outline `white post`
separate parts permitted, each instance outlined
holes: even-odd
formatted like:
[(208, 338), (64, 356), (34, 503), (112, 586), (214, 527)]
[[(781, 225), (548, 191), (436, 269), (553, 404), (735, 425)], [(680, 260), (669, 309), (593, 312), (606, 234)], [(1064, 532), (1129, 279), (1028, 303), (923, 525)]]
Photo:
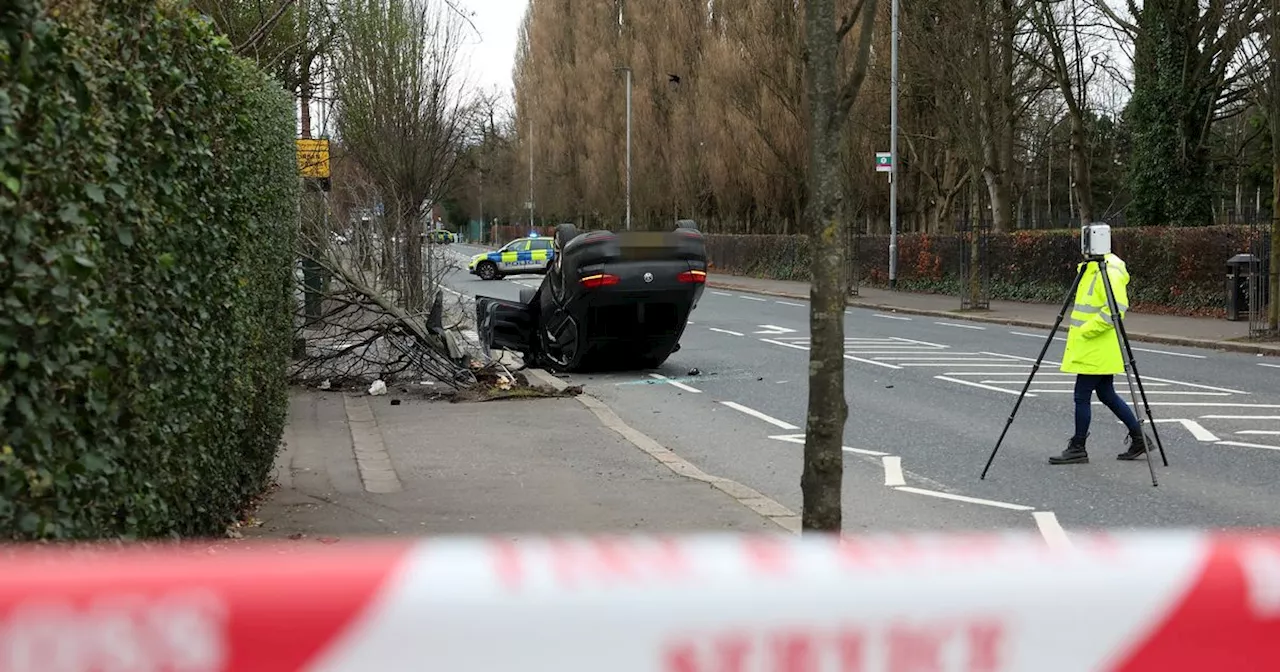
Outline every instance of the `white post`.
[(890, 151), (891, 155), (890, 186), (890, 216), (891, 232), (889, 248), (889, 288), (896, 288), (897, 274), (897, 235), (898, 227), (897, 208), (898, 204), (897, 199), (898, 153), (897, 149), (898, 137), (898, 99), (899, 69), (898, 65), (899, 19), (899, 0), (892, 0), (891, 7), (891, 132)]

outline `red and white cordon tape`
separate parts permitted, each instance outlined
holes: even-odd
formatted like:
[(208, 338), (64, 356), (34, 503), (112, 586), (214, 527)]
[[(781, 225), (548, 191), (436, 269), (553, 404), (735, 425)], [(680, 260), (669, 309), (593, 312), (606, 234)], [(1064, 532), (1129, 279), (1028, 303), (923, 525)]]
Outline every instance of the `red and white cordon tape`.
[(247, 546), (216, 554), (178, 551), (18, 552), (0, 561), (0, 668), (6, 672), (418, 671), (693, 672), (1173, 671), (1280, 670), (1280, 534), (1235, 536), (1182, 532), (1079, 535), (1070, 548), (1052, 549), (1038, 537), (1017, 534), (832, 538), (755, 536), (540, 538), (518, 541), (467, 538), (326, 546)]

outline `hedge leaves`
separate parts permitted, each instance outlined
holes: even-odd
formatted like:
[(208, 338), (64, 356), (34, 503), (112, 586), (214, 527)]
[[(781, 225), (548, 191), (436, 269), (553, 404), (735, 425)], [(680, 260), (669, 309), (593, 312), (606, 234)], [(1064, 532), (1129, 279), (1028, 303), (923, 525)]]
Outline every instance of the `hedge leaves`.
[(113, 1), (62, 4), (56, 18), (32, 0), (7, 0), (0, 9), (0, 522), (9, 538), (147, 537), (217, 533), (265, 484), (283, 427), (287, 401), (285, 366), (289, 355), (293, 244), (298, 194), (293, 103), (278, 86), (237, 56), (206, 22), (178, 3)]

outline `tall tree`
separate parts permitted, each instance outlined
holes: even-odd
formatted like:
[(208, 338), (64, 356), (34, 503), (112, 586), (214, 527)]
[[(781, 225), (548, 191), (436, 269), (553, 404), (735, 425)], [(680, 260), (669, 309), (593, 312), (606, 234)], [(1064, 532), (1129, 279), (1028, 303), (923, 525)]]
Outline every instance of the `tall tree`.
[[(839, 180), (841, 139), (850, 111), (857, 99), (867, 72), (877, 0), (861, 0), (837, 23), (836, 0), (807, 0), (804, 5), (806, 104), (809, 145), (809, 162), (804, 220), (811, 239), (812, 269), (810, 324), (811, 340), (807, 420), (802, 480), (803, 502), (802, 527), (806, 530), (840, 532), (842, 521), (843, 434), (848, 411), (844, 390), (844, 312), (846, 304), (846, 262), (847, 214), (842, 203), (844, 190)], [(850, 66), (845, 73), (839, 66), (843, 43), (854, 28), (858, 29)]]
[(387, 267), (397, 269), (395, 278), (387, 278), (400, 291), (402, 305), (411, 312), (422, 310), (432, 289), (423, 285), (433, 274), (423, 267), (422, 242), (424, 208), (441, 201), (457, 167), (472, 112), (458, 78), (457, 56), (463, 19), (442, 0), (341, 0), (344, 29), (335, 60), (337, 97), (336, 126), (345, 147), (369, 172), (387, 209), (387, 229), (382, 237), (389, 255), (392, 240), (399, 240), (401, 262)]
[(1235, 67), (1242, 42), (1257, 30), (1265, 0), (1214, 0), (1204, 5), (1193, 0), (1147, 0), (1139, 11), (1131, 2), (1129, 11), (1137, 16), (1133, 23), (1120, 19), (1104, 0), (1097, 0), (1095, 5), (1134, 37), (1134, 89), (1128, 115), (1134, 126), (1134, 159), (1131, 164), (1132, 222), (1141, 225), (1203, 225), (1213, 222), (1213, 182), (1208, 140), (1212, 126), (1224, 111), (1237, 107), (1229, 103), (1246, 97), (1248, 73)]

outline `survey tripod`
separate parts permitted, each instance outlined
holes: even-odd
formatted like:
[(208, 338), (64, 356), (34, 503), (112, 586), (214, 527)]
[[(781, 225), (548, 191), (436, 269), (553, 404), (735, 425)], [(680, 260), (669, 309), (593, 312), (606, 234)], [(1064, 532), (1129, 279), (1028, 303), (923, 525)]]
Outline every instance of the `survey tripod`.
[[(1063, 305), (1022, 389), (1004, 428), (982, 472), (980, 480), (984, 480), (1032, 382), (1063, 320), (1074, 304), (1076, 293), (1090, 264), (1096, 264), (1115, 328), (1115, 333), (1124, 359), (1124, 370), (1136, 416), (1139, 423), (1139, 433), (1145, 437), (1144, 420), (1138, 409), (1139, 394), (1164, 466), (1169, 466), (1137, 367), (1135, 359), (1109, 277), (1105, 255), (1088, 257), (1080, 266), (1075, 278), (1064, 299)], [(1158, 484), (1148, 445), (1147, 458), (1153, 487)]]

